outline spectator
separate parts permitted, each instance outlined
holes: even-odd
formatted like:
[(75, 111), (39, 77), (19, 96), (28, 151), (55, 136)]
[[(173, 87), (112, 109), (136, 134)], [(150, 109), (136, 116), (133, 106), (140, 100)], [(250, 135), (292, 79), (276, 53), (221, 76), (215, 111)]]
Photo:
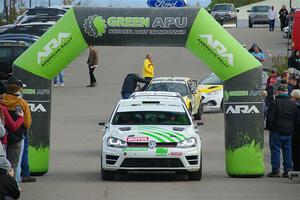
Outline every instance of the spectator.
[(281, 25), (281, 31), (283, 31), (283, 28), (287, 26), (288, 25), (287, 22), (288, 10), (287, 10), (285, 5), (283, 5), (279, 12), (279, 17)]
[[(292, 151), (293, 169), (295, 171), (300, 171), (300, 123), (298, 122), (295, 127), (292, 139)], [(291, 96), (292, 100), (294, 101), (298, 109), (298, 115), (300, 115), (300, 90), (298, 89), (292, 91)]]
[(259, 50), (259, 52), (263, 53), (262, 49), (255, 43), (253, 43), (251, 47), (248, 51), (250, 53), (254, 52), (254, 48), (257, 47)]
[(280, 84), (285, 84), (287, 86), (288, 84), (289, 74), (290, 73), (286, 71), (281, 74), (280, 79), (277, 80), (277, 82), (273, 84), (273, 93), (275, 94)]
[(266, 89), (267, 93), (266, 102), (266, 107), (268, 104), (269, 103), (274, 100), (273, 90), (273, 86), (277, 81), (278, 77), (277, 75), (277, 71), (274, 67), (274, 69), (272, 69), (271, 74), (268, 78), (267, 81)]
[(57, 87), (58, 85), (58, 77), (59, 77), (60, 86), (63, 87), (64, 87), (64, 71), (61, 71), (58, 75), (58, 76), (55, 76), (54, 79), (54, 87)]
[(288, 63), (289, 68), (294, 68), (299, 71), (300, 71), (300, 50), (296, 50), (290, 58), (289, 56)]
[(27, 102), (21, 97), (20, 99), (20, 90), (21, 92), (20, 81), (16, 77), (12, 76), (7, 80), (7, 94), (3, 95), (3, 105), (7, 106), (13, 119), (17, 117), (16, 115), (24, 115), (24, 121), (23, 125), (16, 130), (16, 132), (8, 128), (8, 134), (7, 153), (7, 157), (11, 164), (16, 174), (15, 175), (18, 184), (20, 181), (21, 165), (21, 161), (23, 150), (24, 143), (23, 136), (27, 132), (31, 125), (32, 120), (29, 106)]
[(254, 46), (253, 49), (254, 51), (251, 53), (258, 61), (263, 62), (265, 61), (265, 55), (261, 52), (260, 51), (257, 46)]
[[(144, 61), (143, 68), (143, 78), (150, 83), (150, 82), (154, 77), (154, 70), (155, 66), (154, 66), (152, 61), (152, 57), (149, 53), (148, 55), (147, 53), (146, 58)], [(142, 90), (145, 90), (148, 85), (149, 84), (145, 84)]]
[(297, 85), (297, 79), (298, 79), (296, 75), (293, 74), (289, 76), (288, 87), (288, 93), (290, 97), (292, 91), (295, 89), (296, 89)]
[(17, 183), (13, 177), (14, 177), (14, 172), (8, 160), (6, 159), (4, 155), (0, 155), (0, 200), (4, 200), (9, 198), (18, 199), (19, 199), (20, 195), (20, 191), (18, 186)]
[(268, 177), (280, 177), (279, 173), (280, 171), (280, 152), (281, 150), (283, 155), (283, 159), (284, 173), (281, 175), (284, 177), (288, 177), (288, 173), (292, 168), (291, 147), (291, 143), (292, 135), (295, 129), (295, 120), (299, 119), (297, 106), (291, 101), (288, 95), (288, 91), (286, 86), (281, 84), (278, 88), (276, 94), (276, 99), (269, 104), (267, 112), (267, 129), (270, 131), (269, 142), (271, 154), (271, 158), (272, 172), (268, 173)]
[(95, 87), (97, 84), (96, 79), (94, 75), (94, 71), (98, 66), (98, 54), (96, 50), (93, 45), (92, 47), (90, 44), (89, 49), (90, 49), (89, 56), (87, 62), (89, 70), (90, 82), (90, 84), (86, 86), (89, 87)]
[(276, 16), (276, 11), (274, 10), (274, 6), (271, 6), (271, 10), (270, 8), (268, 15), (269, 23), (269, 30), (270, 32), (274, 31), (275, 22)]
[(138, 76), (140, 75), (136, 74), (130, 73), (132, 74), (128, 74), (124, 80), (122, 88), (121, 93), (123, 99), (128, 99), (131, 94), (135, 91), (138, 82), (143, 83), (149, 83), (146, 80)]

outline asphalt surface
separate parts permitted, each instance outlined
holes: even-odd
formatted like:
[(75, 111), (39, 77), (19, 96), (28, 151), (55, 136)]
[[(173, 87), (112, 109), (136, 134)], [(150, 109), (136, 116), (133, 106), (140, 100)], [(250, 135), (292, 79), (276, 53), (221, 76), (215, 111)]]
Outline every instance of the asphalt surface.
[[(113, 109), (120, 97), (120, 91), (123, 79), (127, 73), (132, 72), (141, 73), (142, 63), (146, 53), (151, 52), (153, 56), (153, 61), (157, 65), (156, 76), (187, 76), (198, 80), (209, 74), (210, 70), (184, 48), (112, 47), (99, 47), (100, 61), (100, 66), (95, 72), (98, 83), (96, 88), (86, 88), (88, 81), (88, 70), (86, 65), (87, 51), (72, 63), (65, 71), (65, 88), (53, 88), (52, 103), (51, 144), (51, 154), (50, 169), (47, 174), (38, 178), (36, 183), (21, 183), (22, 190), (21, 199), (28, 200), (79, 200), (90, 199), (113, 200), (117, 199), (132, 200), (154, 199), (158, 200), (171, 199), (206, 199), (210, 200), (217, 199), (280, 199), (299, 200), (300, 184), (291, 183), (287, 178), (269, 178), (265, 177), (259, 178), (231, 178), (227, 176), (225, 171), (224, 138), (224, 125), (223, 114), (204, 114), (203, 119), (205, 125), (200, 129), (203, 142), (203, 179), (198, 182), (191, 182), (184, 176), (176, 176), (172, 174), (132, 174), (124, 176), (120, 176), (114, 181), (103, 182), (99, 177), (100, 167), (100, 148), (102, 132), (97, 122), (108, 120)], [(240, 29), (228, 29), (241, 43), (249, 45), (254, 42), (258, 44), (265, 50), (280, 52), (286, 50), (286, 44), (279, 31), (271, 33), (266, 28)], [(266, 132), (265, 153), (266, 172), (270, 171), (269, 152)]]

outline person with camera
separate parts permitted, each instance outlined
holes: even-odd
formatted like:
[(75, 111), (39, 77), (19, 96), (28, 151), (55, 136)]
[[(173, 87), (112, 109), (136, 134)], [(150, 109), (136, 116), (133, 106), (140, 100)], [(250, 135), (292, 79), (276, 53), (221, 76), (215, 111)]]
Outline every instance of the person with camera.
[(17, 199), (19, 199), (20, 195), (20, 191), (16, 181), (14, 178), (14, 171), (11, 167), (11, 165), (4, 155), (0, 155), (0, 200)]

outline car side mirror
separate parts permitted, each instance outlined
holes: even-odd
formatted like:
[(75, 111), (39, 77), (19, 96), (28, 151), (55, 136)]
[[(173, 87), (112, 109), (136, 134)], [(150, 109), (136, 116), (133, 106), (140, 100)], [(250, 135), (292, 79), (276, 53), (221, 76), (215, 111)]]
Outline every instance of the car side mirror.
[(247, 12), (252, 12), (249, 10), (247, 10)]
[(211, 13), (211, 9), (209, 7), (207, 10), (208, 13)]
[(236, 9), (236, 12), (239, 12), (239, 9)]

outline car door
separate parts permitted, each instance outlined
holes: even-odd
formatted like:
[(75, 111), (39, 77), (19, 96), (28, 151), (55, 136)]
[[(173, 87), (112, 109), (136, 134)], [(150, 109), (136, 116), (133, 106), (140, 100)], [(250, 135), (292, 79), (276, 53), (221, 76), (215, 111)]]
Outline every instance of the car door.
[(8, 77), (12, 72), (12, 64), (14, 60), (13, 57), (12, 48), (9, 46), (1, 46), (0, 49), (0, 76), (1, 80), (7, 79)]

